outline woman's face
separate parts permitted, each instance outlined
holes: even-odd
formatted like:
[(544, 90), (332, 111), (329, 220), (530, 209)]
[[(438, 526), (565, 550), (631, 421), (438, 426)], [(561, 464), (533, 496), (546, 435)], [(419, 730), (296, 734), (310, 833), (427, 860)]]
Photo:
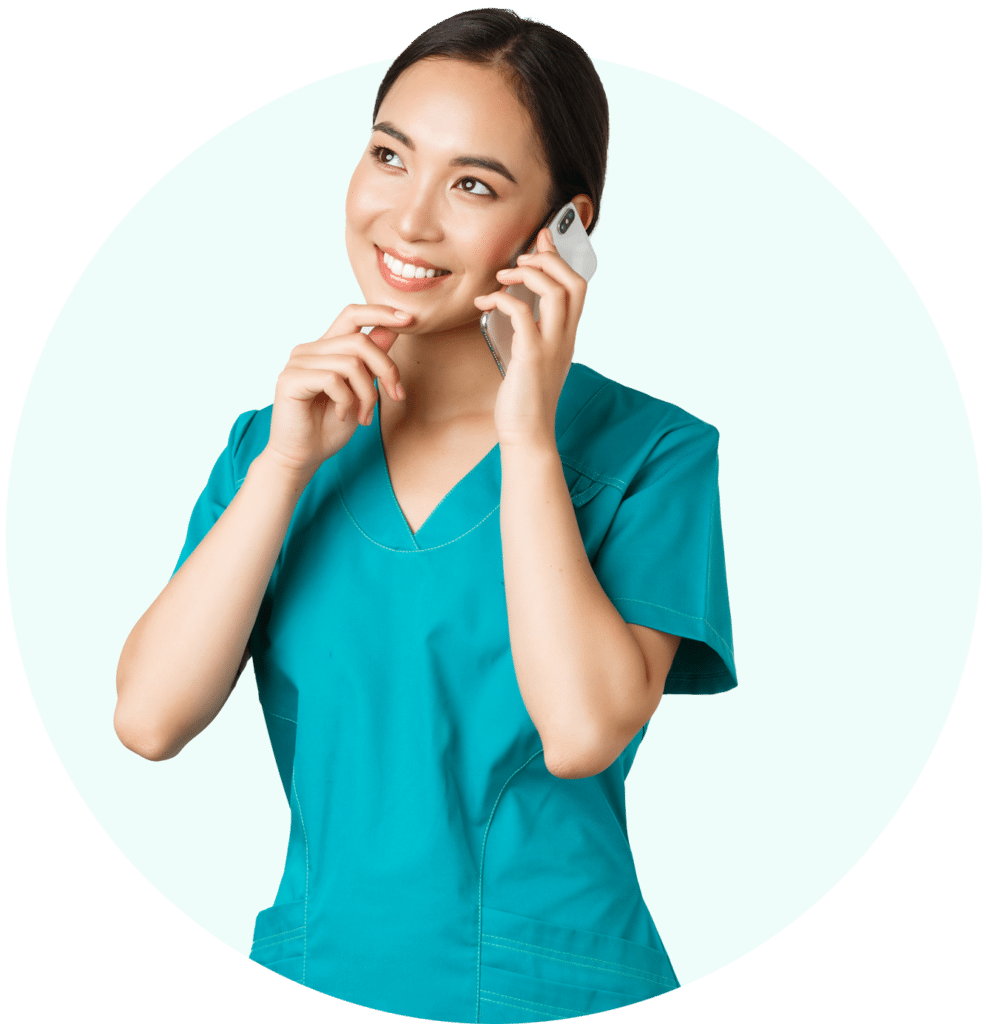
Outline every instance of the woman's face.
[[(494, 273), (507, 265), (546, 216), (551, 183), (527, 113), (501, 75), (492, 69), (450, 59), (425, 59), (403, 72), (382, 102), (368, 147), (353, 173), (346, 201), (346, 243), (351, 264), (367, 303), (381, 303), (411, 312), (415, 317), (407, 333), (427, 333), (453, 329), (479, 319), (473, 298), (499, 289)], [(434, 276), (423, 276), (419, 267), (435, 269)]]

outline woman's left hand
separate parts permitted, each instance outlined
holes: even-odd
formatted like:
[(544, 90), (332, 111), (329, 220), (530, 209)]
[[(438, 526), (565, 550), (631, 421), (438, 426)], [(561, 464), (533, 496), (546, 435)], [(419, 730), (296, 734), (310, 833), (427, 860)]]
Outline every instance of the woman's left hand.
[[(562, 259), (552, 241), (550, 230), (546, 227), (538, 233), (536, 253), (519, 257), (517, 267), (502, 269), (496, 276), (505, 289), (475, 298), (476, 306), (485, 311), (496, 308), (509, 317), (514, 331), (509, 364), (494, 406), (494, 418), (501, 447), (512, 445), (555, 445), (555, 418), (558, 400), (573, 358), (576, 331), (583, 306), (587, 282)], [(522, 300), (506, 292), (505, 287), (522, 283), (539, 297), (539, 320), (535, 322), (531, 308)]]

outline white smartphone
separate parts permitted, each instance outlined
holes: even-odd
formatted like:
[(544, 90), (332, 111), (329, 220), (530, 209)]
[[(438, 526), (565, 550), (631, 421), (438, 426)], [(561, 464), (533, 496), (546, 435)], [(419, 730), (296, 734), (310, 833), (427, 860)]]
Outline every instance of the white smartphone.
[[(549, 219), (546, 225), (550, 229), (556, 249), (566, 263), (588, 282), (597, 268), (597, 261), (588, 236), (573, 203), (568, 203)], [(480, 322), (481, 330), (500, 371), (505, 377), (510, 358), (513, 335), (513, 327), (509, 317), (497, 308), (483, 313)], [(539, 319), (539, 296), (532, 292), (523, 284), (508, 286), (507, 293), (525, 301), (532, 309), (535, 322)], [(527, 252), (536, 252), (536, 241)], [(516, 266), (515, 259), (510, 266)]]

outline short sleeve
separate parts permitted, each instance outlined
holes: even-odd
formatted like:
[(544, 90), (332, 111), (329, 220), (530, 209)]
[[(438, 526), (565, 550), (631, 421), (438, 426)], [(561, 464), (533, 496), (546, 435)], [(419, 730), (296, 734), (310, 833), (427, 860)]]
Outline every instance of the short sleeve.
[(257, 414), (255, 410), (240, 415), (235, 422), (230, 433), (227, 445), (214, 465), (206, 485), (193, 507), (184, 544), (172, 575), (174, 575), (220, 517), (231, 501), (245, 476), (246, 467), (242, 465), (242, 454), (244, 438)]
[(718, 483), (718, 431), (708, 423), (694, 419), (662, 434), (629, 482), (593, 563), (598, 580), (624, 620), (682, 637), (665, 686), (665, 693), (719, 693), (737, 686), (726, 578)]

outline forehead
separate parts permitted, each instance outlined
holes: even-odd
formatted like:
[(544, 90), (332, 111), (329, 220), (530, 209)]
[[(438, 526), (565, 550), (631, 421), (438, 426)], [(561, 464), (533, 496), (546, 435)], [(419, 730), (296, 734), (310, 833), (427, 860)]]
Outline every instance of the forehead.
[(417, 149), (430, 148), (456, 156), (464, 153), (494, 155), (505, 163), (542, 163), (530, 116), (502, 72), (492, 67), (446, 58), (427, 58), (412, 65), (399, 76), (381, 104), (376, 120), (388, 120), (411, 138)]

